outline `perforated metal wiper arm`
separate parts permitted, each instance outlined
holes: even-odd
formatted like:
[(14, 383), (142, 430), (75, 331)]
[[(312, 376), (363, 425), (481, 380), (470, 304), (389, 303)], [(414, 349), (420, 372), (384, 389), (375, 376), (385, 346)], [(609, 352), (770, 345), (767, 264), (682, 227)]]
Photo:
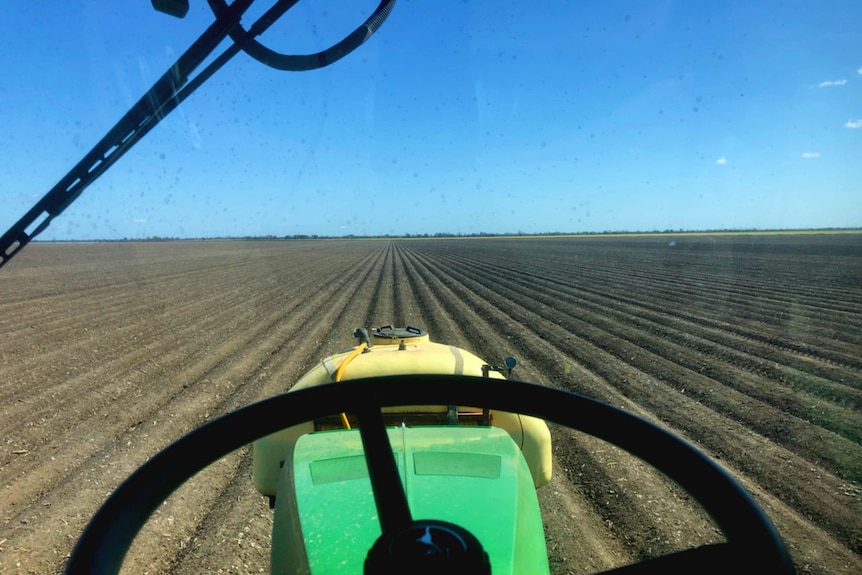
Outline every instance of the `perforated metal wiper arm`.
[(0, 268), (4, 265), (32, 239), (47, 228), (53, 218), (64, 210), (94, 181), (138, 141), (178, 104), (176, 96), (194, 70), (228, 35), (253, 0), (237, 0), (224, 12), (153, 86), (87, 154), (44, 196), (0, 238)]
[[(323, 67), (341, 58), (363, 43), (382, 23), (390, 13), (396, 0), (382, 0), (375, 11), (363, 24), (343, 40), (330, 48), (316, 54), (297, 56), (279, 54), (261, 45), (255, 39), (299, 1), (297, 0), (279, 0), (246, 31), (240, 25), (240, 19), (254, 0), (236, 0), (228, 6), (223, 0), (209, 0), (217, 19), (96, 145), (44, 196), (0, 238), (0, 268), (4, 265), (36, 236), (46, 229), (52, 220), (61, 213), (91, 184), (228, 60), (242, 50), (267, 65), (284, 70), (308, 70)], [(234, 43), (190, 81), (189, 76), (208, 57), (229, 34)]]

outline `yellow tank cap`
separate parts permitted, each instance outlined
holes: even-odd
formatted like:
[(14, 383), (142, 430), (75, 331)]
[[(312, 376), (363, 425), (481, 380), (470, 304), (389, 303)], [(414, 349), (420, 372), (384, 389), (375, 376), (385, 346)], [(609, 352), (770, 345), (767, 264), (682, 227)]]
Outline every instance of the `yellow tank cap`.
[(416, 327), (411, 326), (401, 327), (395, 327), (389, 325), (375, 328), (371, 334), (372, 345), (400, 345), (402, 342), (406, 344), (417, 344), (430, 342), (430, 338), (426, 330)]

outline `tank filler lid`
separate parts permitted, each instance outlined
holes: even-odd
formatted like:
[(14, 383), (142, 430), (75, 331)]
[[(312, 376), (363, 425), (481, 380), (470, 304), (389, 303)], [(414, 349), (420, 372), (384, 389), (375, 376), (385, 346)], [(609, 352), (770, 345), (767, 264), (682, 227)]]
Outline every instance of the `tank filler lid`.
[(375, 342), (383, 345), (392, 344), (396, 344), (404, 340), (409, 341), (419, 339), (428, 339), (428, 331), (417, 327), (410, 326), (402, 327), (394, 327), (390, 325), (374, 328), (372, 335)]

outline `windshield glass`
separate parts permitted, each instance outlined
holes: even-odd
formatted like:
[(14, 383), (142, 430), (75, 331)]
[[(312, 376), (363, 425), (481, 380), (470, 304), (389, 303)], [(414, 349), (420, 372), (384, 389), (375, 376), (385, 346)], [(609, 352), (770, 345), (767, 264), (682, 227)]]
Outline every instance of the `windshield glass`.
[[(301, 73), (276, 70), (240, 51), (183, 101), (54, 219), (41, 216), (26, 231), (50, 224), (0, 268), (0, 404), (0, 509), (0, 571), (60, 572), (79, 534), (109, 492), (142, 463), (178, 437), (220, 415), (287, 390), (322, 359), (355, 346), (354, 327), (421, 326), (433, 341), (467, 350), (493, 365), (518, 357), (513, 377), (595, 397), (654, 421), (697, 445), (749, 488), (786, 540), (798, 572), (862, 572), (862, 206), (862, 38), (857, 31), (862, 5), (852, 1), (825, 4), (667, 1), (643, 3), (400, 3), (368, 41), (329, 66)], [(12, 227), (83, 158), (216, 19), (205, 2), (192, 2), (185, 19), (172, 18), (144, 2), (9, 6), (2, 20), (0, 233)], [(722, 538), (683, 492), (608, 444), (552, 425), (554, 478), (537, 492), (551, 573), (589, 573)], [(268, 569), (272, 513), (251, 485), (251, 449), (233, 454), (160, 517), (132, 556), (162, 573), (215, 555), (195, 545), (231, 540), (230, 552), (217, 556), (227, 570)], [(378, 6), (302, 1), (257, 39), (280, 54), (309, 54), (326, 50), (360, 26)], [(241, 20), (246, 29), (270, 7), (256, 2)], [(232, 44), (228, 38), (196, 70), (197, 74)]]

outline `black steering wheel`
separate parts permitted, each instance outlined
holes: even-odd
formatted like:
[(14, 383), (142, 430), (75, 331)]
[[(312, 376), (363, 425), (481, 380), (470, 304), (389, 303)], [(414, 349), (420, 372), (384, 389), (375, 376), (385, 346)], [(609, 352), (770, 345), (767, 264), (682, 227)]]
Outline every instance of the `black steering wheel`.
[[(145, 463), (112, 494), (86, 527), (67, 564), (66, 573), (117, 574), (133, 539), (159, 504), (194, 474), (226, 454), (280, 429), (336, 413), (347, 412), (358, 414), (384, 536), (410, 523), (410, 514), (396, 472), (379, 408), (402, 405), (472, 405), (535, 416), (587, 433), (625, 449), (665, 473), (699, 501), (728, 539), (723, 543), (698, 547), (606, 572), (615, 574), (739, 572), (787, 574), (795, 573), (787, 548), (768, 518), (751, 497), (729, 474), (689, 443), (647, 421), (594, 399), (543, 386), (515, 381), (450, 375), (414, 375), (377, 377), (330, 384), (283, 394), (244, 408), (210, 422), (178, 440)], [(377, 489), (398, 482), (398, 489)]]

